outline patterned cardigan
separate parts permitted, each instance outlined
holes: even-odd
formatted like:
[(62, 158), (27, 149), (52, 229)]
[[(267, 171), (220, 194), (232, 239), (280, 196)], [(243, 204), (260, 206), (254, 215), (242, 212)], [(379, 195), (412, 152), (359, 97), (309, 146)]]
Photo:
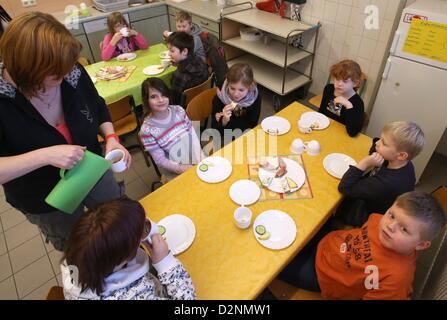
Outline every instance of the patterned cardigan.
[(163, 300), (167, 299), (178, 300), (192, 300), (196, 299), (195, 290), (190, 276), (184, 268), (180, 261), (170, 253), (161, 261), (153, 265), (158, 274), (158, 278), (149, 271), (149, 260), (147, 255), (142, 249), (138, 249), (136, 257), (130, 261), (121, 269), (114, 272), (104, 280), (104, 289), (102, 293), (98, 295), (90, 289), (81, 292), (80, 286), (74, 284), (72, 276), (71, 269), (65, 263), (61, 265), (63, 282), (64, 294), (66, 300)]

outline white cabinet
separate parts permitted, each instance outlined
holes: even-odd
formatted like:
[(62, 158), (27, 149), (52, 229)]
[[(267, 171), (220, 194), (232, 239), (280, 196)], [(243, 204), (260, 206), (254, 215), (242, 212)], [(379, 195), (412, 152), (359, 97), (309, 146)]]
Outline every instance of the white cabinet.
[(131, 27), (141, 33), (148, 42), (150, 46), (162, 42), (163, 38), (162, 34), (165, 30), (169, 29), (169, 24), (166, 6), (159, 6), (137, 11), (129, 12), (129, 16)]
[[(282, 97), (312, 82), (312, 73), (316, 44), (320, 25), (312, 25), (282, 18), (278, 15), (252, 8), (229, 14), (222, 14), (221, 21), (221, 39), (224, 44), (229, 67), (240, 62), (249, 64), (253, 69), (256, 82), (276, 93), (274, 97), (274, 106), (277, 111), (280, 107)], [(242, 39), (240, 35), (240, 29), (246, 27), (253, 27), (261, 31), (263, 35), (259, 40), (251, 41)], [(301, 37), (301, 44), (299, 48), (291, 45), (291, 40)]]

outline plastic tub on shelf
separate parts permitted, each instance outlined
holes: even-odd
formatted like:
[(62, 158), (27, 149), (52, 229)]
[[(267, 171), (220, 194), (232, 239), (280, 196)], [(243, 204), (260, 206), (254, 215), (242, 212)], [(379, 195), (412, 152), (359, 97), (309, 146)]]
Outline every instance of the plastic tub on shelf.
[(106, 12), (110, 12), (123, 9), (128, 8), (129, 4), (129, 0), (93, 0), (93, 3), (94, 7), (101, 11)]
[(243, 27), (241, 28), (240, 29), (240, 35), (242, 40), (249, 41), (257, 41), (261, 39), (263, 35), (263, 32), (255, 28), (251, 27)]

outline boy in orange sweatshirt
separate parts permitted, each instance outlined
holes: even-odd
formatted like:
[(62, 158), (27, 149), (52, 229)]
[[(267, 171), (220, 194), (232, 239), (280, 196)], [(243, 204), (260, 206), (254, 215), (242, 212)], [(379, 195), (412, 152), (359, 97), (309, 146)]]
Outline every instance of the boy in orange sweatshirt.
[(282, 271), (279, 278), (301, 288), (321, 292), (324, 299), (386, 299), (411, 299), (413, 278), (416, 265), (417, 252), (428, 248), (433, 238), (444, 228), (446, 221), (445, 213), (438, 202), (428, 193), (414, 191), (400, 195), (384, 215), (372, 214), (364, 225), (360, 228), (334, 231), (326, 235), (316, 246), (311, 243)]

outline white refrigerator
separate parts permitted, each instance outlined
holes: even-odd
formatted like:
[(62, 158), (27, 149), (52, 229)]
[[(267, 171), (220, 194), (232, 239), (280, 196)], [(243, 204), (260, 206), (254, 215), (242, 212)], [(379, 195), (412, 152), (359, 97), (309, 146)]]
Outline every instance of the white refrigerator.
[[(399, 26), (395, 34), (380, 86), (366, 132), (370, 137), (378, 137), (384, 125), (388, 122), (402, 120), (410, 120), (416, 122), (424, 131), (427, 142), (424, 149), (413, 161), (418, 181), (437, 146), (447, 126), (447, 59), (447, 10), (447, 0), (419, 0), (404, 9)], [(410, 33), (411, 20), (415, 17), (426, 22), (420, 29), (413, 28)]]

